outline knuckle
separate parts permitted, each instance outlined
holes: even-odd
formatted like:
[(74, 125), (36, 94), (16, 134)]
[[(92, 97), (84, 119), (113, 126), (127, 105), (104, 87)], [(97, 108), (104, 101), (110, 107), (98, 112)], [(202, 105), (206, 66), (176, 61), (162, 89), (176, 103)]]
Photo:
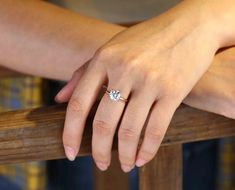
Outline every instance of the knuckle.
[(119, 159), (122, 164), (129, 165), (133, 165), (135, 161), (135, 158), (133, 157), (121, 154), (119, 154)]
[(100, 60), (105, 60), (114, 56), (117, 51), (117, 47), (114, 45), (109, 45), (105, 46), (101, 48), (96, 52), (95, 57), (96, 58)]
[(113, 73), (113, 71), (118, 71), (121, 76), (130, 76), (130, 73), (132, 77), (135, 74), (141, 73), (142, 71), (141, 66), (142, 68), (141, 64), (139, 64), (139, 59), (129, 55), (123, 55), (121, 58), (120, 55), (116, 55), (115, 57), (115, 61), (110, 64), (109, 65), (110, 72)]
[(161, 140), (163, 137), (163, 135), (161, 131), (158, 127), (151, 127), (148, 129), (146, 129), (145, 136), (147, 139), (153, 141), (157, 142), (161, 141)]
[(149, 161), (153, 159), (155, 155), (155, 151), (151, 151), (146, 149), (142, 149), (139, 154), (140, 154), (140, 157), (147, 161)]
[(180, 89), (183, 89), (183, 86), (181, 81), (176, 79), (173, 80), (170, 80), (164, 81), (162, 88), (163, 90), (163, 94), (166, 98), (167, 97), (172, 100), (176, 101), (181, 99), (184, 95), (184, 91)]
[(112, 126), (107, 123), (107, 122), (100, 120), (94, 120), (93, 123), (93, 132), (99, 135), (103, 136), (107, 136), (112, 135), (113, 131), (111, 127)]
[(105, 153), (101, 152), (93, 151), (93, 153), (92, 154), (95, 161), (106, 163), (108, 162), (108, 158), (107, 160), (108, 157)]
[(102, 160), (102, 157), (98, 156), (94, 156), (93, 154), (93, 158), (96, 163), (101, 163), (108, 166), (110, 165), (110, 161), (108, 160), (107, 159), (107, 155), (106, 158), (104, 156)]
[(157, 80), (158, 74), (154, 71), (148, 71), (150, 72), (146, 72), (144, 78), (147, 84), (148, 83), (155, 83), (155, 85), (157, 84), (155, 82), (158, 80), (158, 78)]
[(76, 98), (72, 97), (69, 102), (68, 107), (68, 109), (74, 112), (77, 112), (79, 114), (83, 114), (84, 112), (83, 106), (82, 105), (78, 99), (79, 98)]
[(127, 128), (123, 127), (119, 129), (118, 136), (119, 139), (122, 140), (134, 141), (138, 140), (139, 136), (139, 134), (132, 128)]
[(176, 85), (175, 81), (170, 80), (172, 81), (162, 80), (163, 85), (162, 83), (162, 89), (165, 95), (166, 94), (170, 94), (174, 92), (175, 91), (171, 89), (178, 89)]
[(126, 55), (128, 56), (124, 56), (121, 61), (120, 63), (123, 69), (128, 70), (126, 71), (136, 72), (138, 69), (140, 65), (139, 63), (139, 59), (138, 56), (134, 56)]
[(154, 71), (146, 71), (141, 73), (143, 73), (142, 83), (143, 81), (143, 86), (145, 86), (152, 89), (154, 91), (155, 91), (157, 82), (159, 82), (158, 74)]

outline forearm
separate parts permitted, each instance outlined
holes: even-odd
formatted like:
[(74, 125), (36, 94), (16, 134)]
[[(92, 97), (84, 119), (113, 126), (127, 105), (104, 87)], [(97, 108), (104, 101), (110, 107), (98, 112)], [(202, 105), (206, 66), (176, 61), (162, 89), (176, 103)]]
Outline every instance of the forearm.
[(184, 103), (193, 107), (212, 112), (231, 118), (235, 119), (235, 102), (234, 98), (235, 82), (235, 47), (231, 47), (220, 52), (216, 55), (208, 71), (203, 76), (187, 97), (185, 98)]
[(18, 71), (39, 76), (62, 80), (68, 80), (74, 71), (92, 57), (96, 50), (117, 33), (124, 29), (119, 26), (107, 23), (90, 18), (84, 17), (76, 13), (71, 12), (42, 1), (20, 0), (1, 0), (0, 5), (0, 64)]
[(193, 15), (195, 19), (200, 19), (200, 22), (210, 26), (207, 28), (210, 29), (211, 34), (219, 38), (214, 40), (218, 40), (220, 48), (222, 47), (226, 47), (235, 45), (235, 0), (225, 0), (221, 1), (217, 0), (185, 0), (185, 2), (186, 6), (192, 4), (196, 5), (196, 10), (198, 6), (198, 11)]

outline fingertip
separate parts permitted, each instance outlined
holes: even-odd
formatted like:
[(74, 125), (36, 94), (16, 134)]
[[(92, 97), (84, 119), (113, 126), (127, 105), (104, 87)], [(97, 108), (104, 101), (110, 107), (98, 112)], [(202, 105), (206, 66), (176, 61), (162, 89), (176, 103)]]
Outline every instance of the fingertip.
[(57, 94), (54, 99), (57, 103), (63, 103), (69, 100), (68, 99), (68, 98), (70, 94), (68, 94), (69, 90), (69, 83), (67, 83)]
[(136, 166), (138, 167), (142, 167), (145, 163), (146, 165), (146, 160), (139, 158), (138, 158), (136, 162)]
[(54, 98), (54, 101), (58, 103), (63, 103), (63, 101), (61, 101), (60, 97), (56, 95)]
[(73, 148), (70, 146), (65, 146), (64, 149), (65, 147), (65, 152), (66, 156), (70, 161), (74, 161), (76, 157), (77, 153), (77, 151)]
[(121, 166), (122, 170), (126, 173), (130, 172), (133, 168), (133, 166), (129, 166), (129, 165), (122, 164)]
[(66, 98), (59, 96), (56, 95), (54, 98), (54, 101), (57, 103), (64, 103), (68, 101), (67, 98)]
[(56, 95), (54, 99), (55, 99), (56, 102), (60, 102), (62, 98), (67, 85), (67, 83)]
[(108, 165), (105, 163), (100, 162), (96, 162), (97, 167), (102, 171), (106, 171), (108, 169)]

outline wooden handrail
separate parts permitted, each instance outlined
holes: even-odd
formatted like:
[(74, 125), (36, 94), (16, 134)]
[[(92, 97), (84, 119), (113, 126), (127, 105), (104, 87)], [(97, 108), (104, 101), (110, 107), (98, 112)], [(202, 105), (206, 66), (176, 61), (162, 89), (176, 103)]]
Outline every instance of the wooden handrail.
[[(45, 160), (56, 159), (65, 157), (62, 144), (62, 139), (61, 139), (65, 115), (66, 105), (63, 104), (55, 106), (24, 110), (6, 112), (0, 114), (0, 163), (11, 163), (38, 160)], [(205, 112), (185, 106), (181, 106), (177, 111), (172, 121), (162, 144), (162, 146), (189, 142), (203, 140), (226, 137), (235, 136), (235, 121), (215, 114)], [(90, 154), (91, 152), (91, 126), (92, 116), (90, 116), (83, 137), (81, 148), (78, 156)], [(114, 149), (117, 149), (117, 139), (115, 136)]]
[(27, 76), (25, 75), (20, 73), (6, 68), (1, 66), (0, 67), (0, 78), (16, 77), (18, 77)]

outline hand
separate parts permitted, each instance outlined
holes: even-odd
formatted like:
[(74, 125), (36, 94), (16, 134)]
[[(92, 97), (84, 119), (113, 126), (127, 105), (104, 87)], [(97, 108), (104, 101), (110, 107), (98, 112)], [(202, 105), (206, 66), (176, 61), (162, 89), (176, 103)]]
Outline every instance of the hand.
[[(119, 157), (123, 170), (126, 172), (130, 171), (135, 165), (142, 166), (153, 158), (157, 151), (163, 138), (173, 114), (178, 106), (200, 78), (205, 73), (213, 59), (215, 53), (219, 47), (217, 37), (213, 35), (211, 25), (208, 29), (205, 20), (202, 25), (197, 22), (188, 23), (189, 17), (186, 15), (177, 19), (170, 20), (181, 12), (181, 5), (179, 7), (172, 11), (163, 15), (130, 28), (118, 34), (98, 51), (90, 62), (86, 70), (80, 79), (69, 101), (66, 117), (63, 138), (66, 154), (70, 160), (73, 160), (78, 152), (86, 119), (89, 112), (103, 84), (107, 82), (109, 90), (113, 89), (117, 89), (121, 91), (123, 97), (128, 98), (128, 103), (124, 105), (121, 101), (114, 102), (105, 94), (100, 103), (93, 122), (92, 154), (97, 165), (101, 170), (106, 170), (110, 163), (113, 137), (118, 124), (120, 121), (120, 127), (118, 131), (119, 142), (118, 143)], [(144, 139), (138, 152), (137, 151), (140, 134), (146, 121), (147, 121)], [(73, 80), (69, 84), (74, 83)]]
[[(235, 46), (221, 51), (215, 56), (211, 65), (206, 73), (202, 77), (184, 100), (183, 103), (196, 108), (206, 111), (225, 116), (229, 118), (235, 119), (235, 103), (234, 99), (235, 83)], [(84, 68), (80, 68), (76, 73), (69, 83), (64, 87), (56, 97), (57, 103), (68, 102), (82, 74), (85, 70)]]

